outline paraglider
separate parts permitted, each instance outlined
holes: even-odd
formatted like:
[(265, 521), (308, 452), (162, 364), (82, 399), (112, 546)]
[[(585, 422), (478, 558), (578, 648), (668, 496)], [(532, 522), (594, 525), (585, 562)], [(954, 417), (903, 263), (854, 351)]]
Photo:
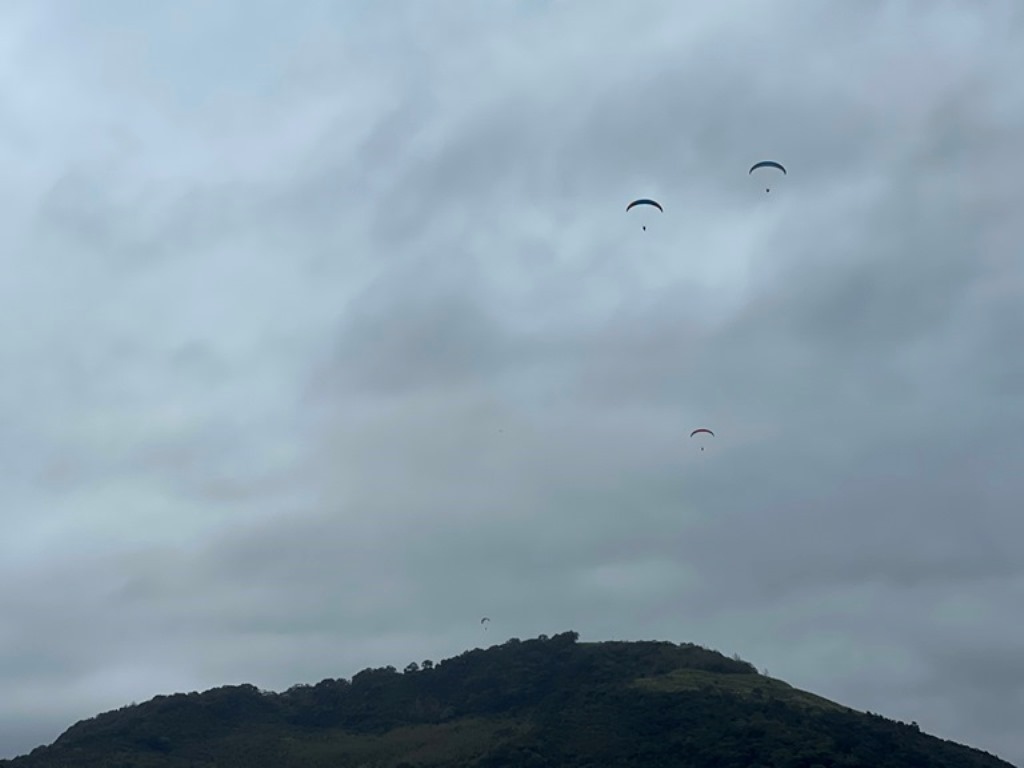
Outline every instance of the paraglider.
[[(788, 175), (785, 167), (779, 162), (768, 160), (755, 163), (748, 172), (749, 176), (756, 170), (764, 168), (770, 168), (780, 170), (784, 175)], [(770, 187), (765, 188), (766, 193), (770, 192)]]
[(485, 631), (487, 630), (487, 624), (491, 621), (489, 617), (483, 617), (480, 622), (482, 626), (483, 626)]
[[(627, 213), (633, 208), (637, 206), (651, 206), (658, 209), (660, 212), (664, 212), (663, 207), (656, 201), (652, 199), (643, 199), (639, 199), (632, 201), (626, 208)], [(643, 225), (643, 230), (646, 231), (646, 225)]]
[[(699, 434), (707, 434), (714, 437), (714, 432), (709, 429), (705, 428), (699, 428), (694, 430), (690, 434), (691, 438)], [(704, 452), (704, 447), (705, 446), (701, 445), (701, 451)]]

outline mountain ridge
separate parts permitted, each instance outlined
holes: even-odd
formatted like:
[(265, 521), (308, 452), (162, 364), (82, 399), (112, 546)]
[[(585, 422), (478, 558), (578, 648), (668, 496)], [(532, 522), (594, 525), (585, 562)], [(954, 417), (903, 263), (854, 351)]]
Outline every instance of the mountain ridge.
[(435, 664), (431, 660), (409, 663), (401, 673), (393, 666), (363, 669), (348, 679), (325, 679), (314, 685), (299, 684), (277, 694), (248, 684), (160, 696), (74, 723), (52, 743), (23, 756), (0, 761), (0, 768), (230, 768), (360, 766), (364, 768), (469, 768), (649, 766), (706, 768), (1015, 768), (991, 754), (922, 733), (915, 723), (903, 723), (853, 709), (759, 673), (752, 663), (693, 644), (658, 641), (579, 642), (577, 633), (571, 631), (524, 641), (514, 638), (486, 649), (473, 649)]

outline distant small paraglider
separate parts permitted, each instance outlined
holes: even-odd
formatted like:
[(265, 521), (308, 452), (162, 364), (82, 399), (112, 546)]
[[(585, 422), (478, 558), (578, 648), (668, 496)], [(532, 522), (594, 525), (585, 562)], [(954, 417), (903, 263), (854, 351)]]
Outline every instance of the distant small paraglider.
[[(755, 163), (748, 172), (749, 176), (756, 170), (764, 168), (772, 168), (781, 171), (784, 175), (788, 175), (785, 167), (779, 162), (768, 160)], [(766, 187), (765, 190), (766, 193), (770, 192), (770, 187)]]
[[(705, 428), (699, 428), (694, 430), (690, 433), (690, 437), (692, 438), (697, 435), (702, 434), (707, 434), (714, 437), (714, 432), (709, 429)], [(705, 450), (704, 445), (701, 445), (701, 449), (702, 453)]]
[(483, 627), (486, 632), (487, 630), (487, 624), (492, 620), (488, 617), (483, 617), (480, 622)]
[[(651, 206), (658, 209), (660, 212), (664, 212), (664, 210), (660, 203), (652, 199), (638, 199), (631, 202), (626, 208), (627, 212), (637, 206)], [(643, 225), (642, 229), (646, 232), (646, 225)]]

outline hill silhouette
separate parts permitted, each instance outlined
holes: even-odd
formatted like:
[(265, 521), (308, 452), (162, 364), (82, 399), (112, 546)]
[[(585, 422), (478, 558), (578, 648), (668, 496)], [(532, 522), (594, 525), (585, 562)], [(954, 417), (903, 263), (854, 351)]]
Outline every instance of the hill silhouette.
[(52, 744), (12, 760), (0, 760), (0, 768), (321, 768), (347, 766), (370, 768), (521, 768), (1014, 768), (990, 754), (924, 734), (917, 727), (848, 708), (759, 673), (751, 663), (695, 645), (660, 642), (579, 642), (575, 631), (468, 652), (439, 663), (411, 663), (401, 673), (391, 666), (361, 671), (350, 680), (331, 679), (273, 694), (248, 684), (156, 698), (75, 723)]

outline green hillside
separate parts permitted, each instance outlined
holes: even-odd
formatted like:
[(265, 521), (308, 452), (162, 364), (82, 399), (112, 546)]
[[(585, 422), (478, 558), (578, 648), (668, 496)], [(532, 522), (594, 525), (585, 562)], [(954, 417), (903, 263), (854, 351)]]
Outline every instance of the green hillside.
[(52, 744), (12, 760), (0, 760), (0, 768), (341, 768), (479, 767), (486, 768), (1013, 768), (994, 756), (921, 733), (916, 726), (853, 710), (759, 674), (750, 663), (690, 644), (659, 642), (580, 643), (574, 632), (467, 652), (437, 664), (427, 661), (409, 664), (402, 673), (391, 667), (363, 670), (350, 680), (330, 679), (277, 694), (246, 685), (156, 698), (74, 724)]

